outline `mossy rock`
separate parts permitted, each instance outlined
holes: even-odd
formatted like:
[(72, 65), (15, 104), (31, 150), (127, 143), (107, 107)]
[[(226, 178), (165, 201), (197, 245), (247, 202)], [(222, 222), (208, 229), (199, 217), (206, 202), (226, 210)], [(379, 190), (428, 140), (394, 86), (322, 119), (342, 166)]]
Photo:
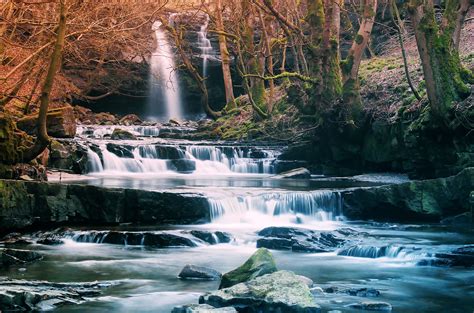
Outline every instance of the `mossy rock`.
[(219, 289), (231, 287), (232, 286), (255, 278), (263, 275), (273, 273), (277, 271), (277, 269), (274, 258), (270, 251), (264, 248), (260, 248), (241, 266), (223, 275)]

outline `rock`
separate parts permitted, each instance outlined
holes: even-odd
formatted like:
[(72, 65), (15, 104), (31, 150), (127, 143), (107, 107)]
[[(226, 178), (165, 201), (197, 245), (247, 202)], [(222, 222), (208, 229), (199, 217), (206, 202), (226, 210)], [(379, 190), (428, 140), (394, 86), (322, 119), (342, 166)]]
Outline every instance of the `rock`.
[(325, 252), (332, 252), (350, 243), (352, 241), (346, 238), (349, 236), (354, 237), (359, 236), (359, 233), (351, 229), (344, 228), (329, 232), (318, 232), (311, 230), (299, 228), (285, 227), (268, 227), (258, 232), (258, 235), (264, 237), (257, 240), (257, 247), (263, 247), (276, 250), (291, 250), (294, 252), (308, 252), (312, 253)]
[(272, 254), (268, 250), (264, 248), (260, 248), (241, 266), (223, 275), (219, 288), (220, 289), (230, 287), (237, 284), (250, 280), (263, 275), (272, 273), (278, 271)]
[(0, 249), (0, 265), (6, 267), (18, 264), (23, 264), (35, 261), (41, 259), (42, 255), (36, 252), (28, 250), (12, 249)]
[(311, 174), (309, 170), (305, 168), (298, 168), (289, 171), (283, 172), (278, 175), (273, 176), (273, 178), (286, 179), (309, 179), (311, 178)]
[(343, 211), (345, 216), (351, 219), (406, 222), (428, 222), (439, 221), (443, 218), (457, 215), (470, 210), (469, 194), (474, 188), (474, 168), (466, 168), (455, 176), (435, 179), (418, 181), (367, 188), (359, 188), (341, 192), (343, 200)]
[(453, 226), (462, 227), (469, 227), (471, 226), (472, 216), (471, 212), (466, 212), (461, 214), (443, 219), (442, 221), (441, 219), (441, 224)]
[(474, 245), (469, 245), (467, 246), (459, 247), (450, 252), (444, 253), (438, 253), (434, 254), (432, 258), (419, 261), (417, 265), (424, 266), (437, 266), (444, 267), (442, 266), (451, 267), (474, 267)]
[(194, 160), (186, 159), (175, 159), (170, 161), (173, 166), (175, 171), (176, 171), (180, 173), (185, 173), (185, 174), (194, 172), (196, 169), (196, 164)]
[(180, 279), (189, 280), (217, 280), (221, 278), (222, 274), (215, 270), (211, 268), (204, 267), (192, 265), (186, 265), (181, 271), (178, 276)]
[(53, 283), (42, 281), (34, 281), (18, 280), (2, 279), (0, 282), (0, 308), (5, 311), (11, 312), (24, 311), (40, 311), (51, 310), (62, 305), (79, 304), (88, 300), (88, 298), (100, 295), (100, 289), (112, 285), (108, 283)]
[(133, 152), (132, 152), (134, 148), (132, 146), (112, 143), (107, 143), (106, 147), (108, 151), (122, 158), (134, 158)]
[(215, 232), (206, 231), (198, 230), (193, 230), (189, 232), (191, 233), (190, 234), (197, 238), (198, 238), (205, 242), (210, 244), (227, 243), (231, 242), (233, 238), (232, 237), (229, 233), (217, 231)]
[(29, 244), (33, 243), (31, 241), (26, 239), (19, 233), (12, 233), (8, 234), (1, 239), (0, 240), (0, 244), (9, 245), (22, 245)]
[(231, 305), (244, 312), (260, 312), (317, 313), (321, 312), (320, 307), (316, 304), (308, 286), (302, 280), (298, 275), (288, 271), (279, 271), (272, 273), (257, 277), (230, 287), (209, 293), (200, 297), (199, 303), (204, 303), (216, 307), (226, 307)]
[(33, 181), (34, 179), (27, 175), (22, 175), (18, 178), (21, 180), (26, 181)]
[(59, 169), (65, 171), (70, 171), (76, 174), (84, 174), (87, 170), (88, 165), (87, 148), (79, 144), (72, 142), (63, 140), (59, 141), (57, 140), (53, 140), (50, 145), (50, 154), (48, 162), (48, 168)]
[(73, 107), (77, 122), (88, 125), (93, 124), (97, 124), (95, 117), (95, 114), (90, 109), (77, 105)]
[(392, 311), (392, 305), (388, 303), (384, 302), (361, 302), (354, 304), (352, 304), (349, 306), (355, 309), (371, 311)]
[(126, 115), (119, 120), (119, 124), (122, 125), (128, 126), (135, 125), (141, 125), (142, 123), (142, 121), (137, 115), (133, 114), (130, 114)]
[(60, 245), (64, 244), (64, 241), (59, 235), (55, 234), (46, 234), (42, 236), (36, 241), (37, 244), (50, 245)]
[(362, 288), (348, 288), (335, 286), (331, 286), (323, 289), (324, 293), (330, 293), (347, 294), (352, 296), (363, 297), (379, 297), (380, 295), (380, 291), (372, 288), (360, 287)]
[[(69, 106), (59, 108), (50, 110), (47, 114), (47, 127), (48, 135), (58, 138), (73, 138), (76, 133), (76, 124), (74, 112), (73, 108)], [(31, 135), (35, 135), (36, 133), (37, 113), (32, 115), (28, 115), (24, 117), (17, 121), (17, 127), (26, 132)]]
[(0, 231), (5, 234), (14, 231), (19, 231), (33, 224), (37, 227), (50, 228), (72, 225), (112, 225), (120, 223), (135, 223), (143, 225), (190, 224), (200, 224), (210, 221), (209, 203), (205, 197), (198, 193), (180, 193), (161, 191), (152, 191), (127, 188), (109, 188), (91, 185), (17, 181), (9, 180), (0, 180)]
[(116, 116), (110, 113), (103, 112), (95, 114), (95, 120), (96, 124), (103, 125), (112, 125), (117, 124), (117, 120)]
[(114, 140), (137, 140), (137, 137), (133, 134), (128, 131), (122, 129), (116, 128), (115, 128), (112, 134), (111, 135), (111, 139)]
[(215, 308), (209, 305), (205, 304), (190, 304), (182, 306), (178, 306), (174, 308), (173, 309), (171, 313), (237, 313), (236, 309), (232, 307), (227, 307)]
[(172, 118), (169, 120), (169, 124), (171, 124), (173, 126), (181, 126), (182, 123), (179, 120)]
[(299, 168), (304, 168), (308, 165), (306, 161), (290, 160), (282, 160), (276, 159), (273, 163), (274, 168), (276, 173), (278, 174), (289, 171)]

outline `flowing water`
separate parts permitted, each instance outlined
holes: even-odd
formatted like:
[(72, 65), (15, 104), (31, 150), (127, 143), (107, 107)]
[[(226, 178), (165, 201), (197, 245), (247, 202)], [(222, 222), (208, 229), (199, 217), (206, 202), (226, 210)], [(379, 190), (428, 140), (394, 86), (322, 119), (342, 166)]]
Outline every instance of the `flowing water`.
[[(58, 246), (30, 245), (25, 248), (38, 250), (47, 257), (22, 269), (14, 267), (0, 273), (11, 278), (65, 282), (101, 281), (114, 283), (111, 287), (104, 289), (101, 296), (81, 304), (59, 307), (56, 312), (168, 312), (177, 305), (197, 302), (200, 294), (218, 287), (218, 281), (184, 281), (177, 278), (178, 273), (187, 264), (211, 267), (222, 272), (226, 272), (242, 264), (255, 250), (259, 230), (269, 226), (289, 226), (321, 231), (328, 231), (348, 227), (365, 235), (351, 246), (324, 253), (299, 253), (288, 251), (273, 251), (278, 267), (311, 278), (317, 286), (314, 290), (316, 302), (322, 306), (323, 311), (360, 312), (347, 306), (360, 301), (384, 301), (392, 304), (394, 312), (418, 313), (423, 312), (472, 312), (474, 305), (474, 271), (462, 268), (448, 268), (417, 265), (434, 254), (450, 251), (461, 245), (474, 243), (474, 234), (435, 225), (415, 225), (383, 224), (365, 221), (349, 221), (344, 217), (341, 192), (350, 188), (405, 182), (407, 177), (399, 175), (365, 175), (349, 178), (332, 178), (313, 176), (311, 180), (277, 179), (271, 176), (278, 168), (278, 157), (283, 147), (263, 144), (257, 146), (224, 142), (202, 142), (159, 138), (161, 129), (154, 127), (128, 128), (139, 136), (138, 140), (114, 142), (108, 138), (113, 126), (101, 127), (82, 127), (76, 140), (87, 149), (90, 171), (79, 180), (62, 183), (70, 183), (153, 190), (169, 190), (204, 194), (208, 199), (211, 219), (208, 224), (135, 227), (125, 225), (113, 228), (78, 228), (64, 238), (66, 244)], [(207, 244), (193, 238), (194, 247), (167, 248), (152, 248), (146, 244), (146, 236), (160, 233), (187, 234), (192, 230), (223, 231), (232, 235), (233, 239), (230, 243)], [(375, 288), (382, 294), (375, 299), (320, 291), (330, 286), (343, 286), (347, 288)], [(122, 244), (109, 244), (107, 238), (109, 230), (126, 232), (126, 238)]]
[(153, 29), (155, 33), (156, 44), (156, 48), (150, 59), (149, 95), (148, 99), (148, 119), (154, 119), (167, 120), (171, 118), (181, 119), (183, 116), (180, 89), (175, 61), (174, 62), (175, 55), (172, 50), (172, 47), (166, 34), (162, 28), (161, 22), (157, 21), (153, 25)]

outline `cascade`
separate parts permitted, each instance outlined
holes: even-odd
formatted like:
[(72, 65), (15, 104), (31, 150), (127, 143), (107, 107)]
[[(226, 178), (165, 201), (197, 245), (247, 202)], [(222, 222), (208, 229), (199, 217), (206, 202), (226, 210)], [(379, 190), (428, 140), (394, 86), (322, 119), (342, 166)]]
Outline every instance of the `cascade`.
[(427, 256), (427, 254), (419, 249), (411, 247), (407, 247), (396, 245), (377, 246), (367, 245), (356, 245), (351, 247), (343, 249), (338, 252), (338, 255), (354, 257), (367, 258), (380, 258), (384, 257), (389, 258), (413, 259)]
[[(89, 148), (87, 153), (89, 165), (89, 172), (100, 172), (105, 171), (131, 173), (159, 173), (176, 170), (173, 163), (179, 160), (185, 160), (195, 165), (194, 173), (203, 174), (227, 174), (236, 173), (259, 174), (270, 174), (274, 172), (274, 162), (276, 158), (277, 151), (269, 150), (259, 150), (258, 153), (248, 148), (244, 147), (211, 146), (189, 145), (183, 146), (144, 144), (135, 146), (111, 144), (115, 148), (108, 148), (108, 144), (98, 144), (101, 151), (101, 156)], [(122, 152), (122, 157), (112, 152), (114, 149)], [(254, 158), (253, 151), (260, 158)], [(180, 172), (189, 172), (187, 169)]]
[(309, 219), (315, 221), (337, 221), (342, 215), (342, 202), (340, 194), (337, 192), (325, 190), (316, 190), (318, 191), (300, 192), (293, 192), (287, 191), (263, 193), (255, 195), (238, 195), (220, 198), (208, 198), (209, 202), (211, 221), (215, 222), (236, 223), (244, 222), (258, 223), (263, 219), (271, 219), (280, 216), (288, 216), (290, 222), (300, 223), (305, 219)]
[(214, 55), (212, 46), (210, 41), (207, 37), (208, 31), (207, 33), (209, 22), (209, 15), (205, 14), (206, 18), (204, 24), (200, 26), (200, 30), (198, 33), (198, 47), (201, 51), (201, 57), (203, 61), (203, 78), (207, 78), (207, 74), (208, 60)]
[[(157, 21), (153, 25), (153, 29), (155, 33), (156, 41), (156, 49), (152, 54), (150, 61), (150, 66), (148, 112), (149, 118), (154, 119), (168, 120), (170, 118), (183, 119), (182, 104), (179, 83), (172, 49), (168, 39), (161, 27), (161, 22)], [(165, 108), (159, 107), (163, 100)]]

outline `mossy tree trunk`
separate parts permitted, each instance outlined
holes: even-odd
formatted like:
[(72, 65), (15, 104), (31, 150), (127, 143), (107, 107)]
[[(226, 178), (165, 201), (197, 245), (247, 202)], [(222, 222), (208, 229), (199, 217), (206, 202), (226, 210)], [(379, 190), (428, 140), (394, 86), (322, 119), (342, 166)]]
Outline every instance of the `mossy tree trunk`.
[(467, 97), (470, 93), (470, 89), (465, 82), (472, 82), (473, 78), (472, 72), (463, 68), (460, 61), (459, 52), (455, 41), (459, 41), (461, 25), (458, 25), (463, 18), (465, 5), (470, 6), (469, 0), (446, 0), (444, 3), (444, 13), (440, 24), (436, 21), (433, 0), (410, 0), (408, 10), (415, 33), (416, 40), (423, 70), (427, 93), (433, 115), (439, 120), (444, 121), (453, 102), (461, 100)]
[(66, 32), (66, 28), (67, 12), (65, 0), (59, 0), (59, 19), (56, 31), (56, 38), (52, 54), (51, 54), (47, 73), (41, 90), (39, 115), (37, 122), (37, 136), (34, 145), (25, 150), (23, 154), (23, 162), (28, 162), (36, 158), (40, 154), (42, 153), (49, 143), (50, 139), (47, 132), (47, 115), (51, 93), (56, 75), (62, 59), (62, 53), (65, 42)]
[[(242, 10), (244, 13), (244, 17), (245, 21), (243, 27), (242, 33), (243, 45), (243, 56), (246, 62), (246, 72), (251, 75), (263, 76), (265, 72), (260, 61), (258, 60), (254, 42), (254, 24), (255, 14), (253, 6), (249, 0), (242, 0)], [(256, 77), (249, 79), (250, 83), (250, 92), (256, 106), (258, 106), (264, 113), (266, 110), (265, 80)]]
[(343, 89), (344, 103), (352, 108), (356, 110), (360, 107), (361, 102), (360, 97), (360, 91), (358, 75), (360, 64), (371, 35), (372, 29), (374, 24), (377, 7), (377, 0), (363, 0), (363, 11), (359, 29), (346, 58), (342, 64), (343, 82)]
[(230, 65), (230, 57), (229, 52), (227, 46), (227, 38), (223, 33), (225, 32), (222, 14), (223, 8), (222, 4), (222, 0), (216, 0), (215, 12), (216, 24), (216, 28), (219, 33), (218, 37), (219, 41), (219, 47), (221, 59), (221, 63), (223, 76), (226, 101), (227, 107), (231, 108), (235, 107), (235, 97), (234, 95), (232, 81)]

